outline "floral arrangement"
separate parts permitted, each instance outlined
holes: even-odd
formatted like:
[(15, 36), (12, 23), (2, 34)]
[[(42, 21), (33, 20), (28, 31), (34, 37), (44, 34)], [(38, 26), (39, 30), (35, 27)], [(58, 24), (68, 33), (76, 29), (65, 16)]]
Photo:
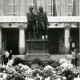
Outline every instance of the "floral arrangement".
[(37, 64), (42, 67), (43, 67), (47, 64), (45, 63), (41, 60), (38, 58), (36, 58), (31, 61), (31, 66), (33, 64)]
[(18, 57), (17, 56), (14, 60), (14, 61), (12, 65), (14, 66), (19, 64), (20, 63), (24, 65), (26, 65), (30, 66), (29, 62), (27, 62), (27, 61), (22, 59)]
[(47, 61), (47, 65), (50, 65), (55, 68), (59, 66), (60, 66), (60, 65), (59, 61), (50, 59)]
[[(72, 80), (75, 76), (76, 78), (79, 73), (80, 75), (80, 67), (74, 68), (73, 67), (70, 63), (69, 65), (65, 59), (58, 60), (60, 61), (54, 60), (49, 59), (48, 61), (44, 62), (41, 60), (37, 58), (32, 60), (31, 62), (26, 62), (23, 60), (19, 58), (17, 58), (13, 61), (9, 61), (7, 65), (8, 66), (3, 66), (1, 67), (4, 74), (5, 73), (7, 74), (6, 79), (9, 80), (30, 80), (28, 79), (32, 80), (30, 79), (34, 80), (32, 79), (37, 80), (44, 80), (48, 79), (53, 80), (61, 79), (63, 80), (63, 78), (69, 79)], [(16, 62), (17, 61), (19, 62)]]

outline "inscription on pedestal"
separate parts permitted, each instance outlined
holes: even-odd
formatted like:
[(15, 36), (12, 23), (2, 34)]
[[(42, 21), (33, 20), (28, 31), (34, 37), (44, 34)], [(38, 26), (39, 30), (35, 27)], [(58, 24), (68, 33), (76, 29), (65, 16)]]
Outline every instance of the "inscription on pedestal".
[(49, 57), (50, 56), (48, 50), (48, 40), (44, 39), (45, 40), (39, 39), (28, 39), (26, 42), (26, 52), (25, 59), (28, 60), (33, 60), (34, 58), (38, 58), (42, 60), (45, 60), (46, 61)]
[(35, 51), (38, 52), (36, 51), (40, 52), (38, 51), (43, 52), (49, 51), (48, 50), (48, 40), (35, 40), (33, 39), (29, 40), (29, 39), (25, 42), (27, 43), (27, 47), (26, 48), (28, 52), (34, 51), (33, 52)]

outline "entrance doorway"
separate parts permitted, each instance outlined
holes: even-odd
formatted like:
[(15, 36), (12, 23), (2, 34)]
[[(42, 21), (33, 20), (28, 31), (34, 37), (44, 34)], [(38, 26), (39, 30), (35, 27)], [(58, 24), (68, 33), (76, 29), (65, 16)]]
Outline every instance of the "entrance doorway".
[(59, 42), (58, 44), (59, 40), (59, 34), (57, 29), (49, 29), (48, 33), (48, 37), (49, 43), (48, 42), (49, 47), (48, 47), (50, 55), (51, 54), (55, 54), (59, 53)]
[(7, 51), (12, 50), (13, 53), (11, 54), (15, 55), (19, 54), (19, 47), (18, 49), (19, 41), (19, 30), (16, 28), (11, 28), (13, 29), (8, 28), (2, 29), (2, 35), (3, 33), (2, 38), (3, 50), (9, 50)]
[(60, 28), (55, 29), (57, 28), (50, 28), (48, 31), (48, 45), (49, 53), (52, 54), (63, 54), (64, 52), (64, 45), (63, 47), (64, 39), (64, 29)]
[(70, 43), (70, 51), (74, 49), (78, 50), (76, 51), (79, 52), (79, 28), (71, 28), (70, 33), (71, 40)]

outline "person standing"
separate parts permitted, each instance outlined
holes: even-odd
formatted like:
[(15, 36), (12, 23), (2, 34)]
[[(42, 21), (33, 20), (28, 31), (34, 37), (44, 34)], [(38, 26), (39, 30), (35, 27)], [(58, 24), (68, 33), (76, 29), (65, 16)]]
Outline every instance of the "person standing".
[(6, 57), (5, 59), (5, 63), (6, 65), (9, 59), (9, 53), (7, 49), (5, 52)]
[(78, 53), (76, 49), (74, 49), (75, 54), (76, 52), (75, 61), (75, 65), (77, 68), (77, 62), (78, 58), (77, 53)]
[(72, 57), (71, 63), (73, 64), (73, 67), (77, 66), (75, 65), (76, 61), (75, 58), (76, 60), (76, 55), (75, 51), (71, 51), (71, 55)]
[(27, 16), (27, 21), (28, 19), (27, 24), (27, 32), (30, 40), (31, 39), (36, 39), (37, 37), (37, 33), (36, 22), (37, 18), (35, 14), (34, 12), (33, 14), (33, 7), (31, 5), (29, 8), (29, 11), (26, 16)]
[(46, 38), (47, 32), (47, 25), (49, 25), (47, 16), (46, 12), (43, 11), (43, 7), (41, 5), (39, 8), (39, 12), (37, 13), (38, 25), (38, 34), (39, 38), (42, 38), (42, 35), (45, 39)]
[(5, 51), (4, 51), (1, 56), (2, 65), (5, 65), (5, 57), (6, 59)]
[(77, 56), (77, 66), (80, 66), (80, 53), (78, 53)]
[(12, 57), (12, 50), (10, 50), (9, 53), (9, 61)]

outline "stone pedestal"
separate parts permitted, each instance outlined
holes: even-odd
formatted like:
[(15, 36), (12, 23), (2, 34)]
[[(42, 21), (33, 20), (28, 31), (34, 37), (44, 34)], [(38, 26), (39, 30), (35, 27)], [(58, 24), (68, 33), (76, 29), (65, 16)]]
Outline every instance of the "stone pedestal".
[(40, 39), (42, 40), (38, 39), (35, 39), (37, 40), (33, 39), (29, 40), (29, 39), (25, 42), (27, 43), (26, 50), (27, 48), (25, 59), (27, 60), (31, 60), (35, 58), (38, 58), (42, 60), (47, 60), (49, 58), (48, 47), (48, 40), (45, 39), (45, 40)]

